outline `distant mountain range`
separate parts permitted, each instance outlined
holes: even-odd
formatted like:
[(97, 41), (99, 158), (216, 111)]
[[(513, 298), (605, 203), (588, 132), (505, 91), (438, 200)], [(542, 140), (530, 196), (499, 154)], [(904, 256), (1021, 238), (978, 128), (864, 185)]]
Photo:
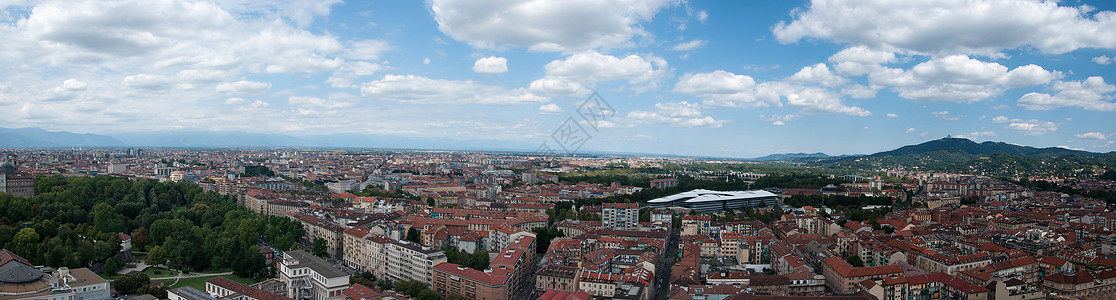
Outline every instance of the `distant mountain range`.
[(0, 128), (0, 148), (47, 148), (70, 147), (116, 147), (125, 146), (125, 143), (117, 139), (107, 136), (92, 134), (78, 134), (67, 132), (51, 132), (37, 128), (20, 128), (16, 129)]
[(834, 157), (823, 153), (820, 152), (816, 153), (793, 153), (773, 154), (765, 156), (754, 158), (751, 160), (758, 161), (779, 161), (797, 159), (808, 159), (825, 158), (829, 158)]

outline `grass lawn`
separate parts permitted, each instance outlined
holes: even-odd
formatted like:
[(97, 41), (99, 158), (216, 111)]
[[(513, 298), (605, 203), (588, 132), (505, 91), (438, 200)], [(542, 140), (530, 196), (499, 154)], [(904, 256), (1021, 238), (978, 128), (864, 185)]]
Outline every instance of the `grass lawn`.
[[(263, 281), (264, 279), (256, 280), (258, 279), (245, 278), (241, 278), (235, 275), (210, 276), (204, 277), (184, 278), (179, 280), (178, 284), (167, 287), (168, 289), (189, 286), (193, 287), (200, 290), (205, 290), (205, 281), (217, 277), (224, 277), (234, 281), (240, 282), (249, 285)], [(168, 280), (153, 280), (156, 282), (162, 282), (169, 285), (174, 282), (173, 278)]]
[[(173, 271), (163, 268), (149, 267), (144, 271), (148, 276), (149, 278), (164, 277), (177, 275), (178, 271)], [(161, 272), (160, 274), (156, 274), (155, 271)]]

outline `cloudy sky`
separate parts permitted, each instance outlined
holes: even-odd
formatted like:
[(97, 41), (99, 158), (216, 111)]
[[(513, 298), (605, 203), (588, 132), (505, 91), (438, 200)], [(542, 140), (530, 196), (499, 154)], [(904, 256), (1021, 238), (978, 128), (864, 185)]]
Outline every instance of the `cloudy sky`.
[[(352, 133), (392, 136), (506, 141), (518, 145), (544, 143), (570, 119), (590, 137), (580, 150), (746, 157), (785, 152), (870, 153), (951, 135), (1037, 146), (1058, 146), (1102, 152), (1116, 151), (1116, 4), (1110, 1), (941, 0), (899, 4), (883, 0), (749, 1), (578, 0), (284, 1), (248, 0), (36, 1), (0, 0), (0, 123), (9, 128), (26, 127), (105, 134), (182, 129), (279, 133), (294, 135)], [(588, 122), (578, 114), (578, 106), (595, 91), (616, 113)]]

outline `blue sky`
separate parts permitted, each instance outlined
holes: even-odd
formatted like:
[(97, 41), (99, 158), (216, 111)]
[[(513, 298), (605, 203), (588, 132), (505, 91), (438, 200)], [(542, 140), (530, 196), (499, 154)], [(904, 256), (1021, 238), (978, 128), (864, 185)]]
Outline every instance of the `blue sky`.
[[(969, 1), (949, 0), (894, 4), (889, 1), (606, 1), (602, 0), (462, 1), (184, 1), (0, 1), (0, 112), (4, 127), (28, 127), (104, 134), (185, 129), (274, 133), (297, 135), (344, 133), (492, 141), (494, 146), (533, 150), (572, 117), (591, 135), (579, 150), (743, 157), (789, 152), (870, 153), (951, 135), (1044, 147), (1057, 146), (1101, 152), (1115, 151), (1116, 16), (1112, 2)], [(576, 109), (594, 90), (616, 110), (610, 117), (591, 123), (581, 119)]]

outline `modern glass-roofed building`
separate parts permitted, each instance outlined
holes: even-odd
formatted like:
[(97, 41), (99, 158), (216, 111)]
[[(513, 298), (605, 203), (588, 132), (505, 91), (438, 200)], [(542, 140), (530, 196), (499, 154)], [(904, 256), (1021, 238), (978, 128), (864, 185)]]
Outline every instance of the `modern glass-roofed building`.
[(716, 191), (700, 189), (694, 190), (660, 198), (650, 200), (647, 202), (650, 207), (679, 207), (690, 208), (699, 211), (718, 211), (730, 209), (742, 209), (746, 207), (758, 207), (776, 204), (778, 199), (777, 194), (762, 190), (738, 191)]

